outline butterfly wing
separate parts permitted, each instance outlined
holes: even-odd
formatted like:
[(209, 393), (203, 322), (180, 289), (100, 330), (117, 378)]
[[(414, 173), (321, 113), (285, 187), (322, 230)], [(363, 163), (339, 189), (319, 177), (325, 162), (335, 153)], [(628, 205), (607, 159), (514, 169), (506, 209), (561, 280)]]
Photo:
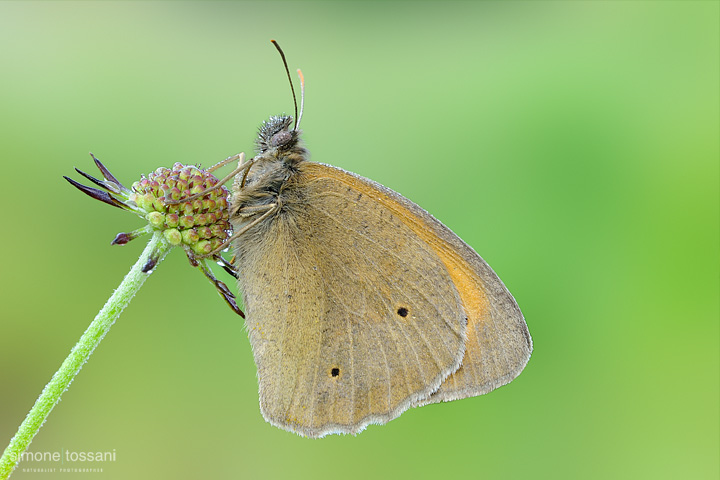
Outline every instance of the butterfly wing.
[(283, 188), (281, 212), (246, 232), (236, 243), (236, 265), (245, 302), (247, 327), (258, 371), (261, 412), (271, 424), (314, 438), (330, 433), (357, 433), (370, 423), (385, 423), (433, 392), (448, 375), (458, 369), (464, 353), (466, 318), (462, 303), (445, 266), (430, 246), (405, 224), (405, 219), (384, 207), (368, 188), (358, 190), (335, 177), (342, 172), (306, 162), (300, 175)]
[(449, 262), (455, 284), (458, 288), (463, 304), (468, 316), (467, 336), (465, 354), (460, 368), (443, 381), (439, 389), (429, 396), (416, 402), (415, 406), (464, 398), (484, 394), (510, 382), (519, 375), (527, 363), (532, 351), (532, 340), (522, 314), (511, 294), (487, 263), (459, 238), (433, 218), (434, 222), (426, 222), (440, 238), (441, 249), (448, 248), (454, 253)]
[(524, 319), (514, 299), (494, 272), (479, 256), (471, 257), (467, 252), (462, 258), (475, 258), (458, 268), (455, 280), (462, 278), (462, 283), (458, 283), (462, 299), (468, 315), (468, 324), (465, 354), (460, 368), (443, 381), (439, 389), (428, 397), (417, 401), (414, 406), (459, 399), (484, 394), (510, 382), (521, 373), (528, 361), (532, 350), (532, 341)]
[(331, 166), (324, 166), (330, 170), (343, 172), (337, 174), (345, 183), (354, 184), (360, 191), (362, 185), (375, 192), (375, 197), (386, 207), (403, 215), (407, 225), (435, 251), (447, 268), (460, 296), (468, 321), (465, 352), (461, 367), (445, 379), (439, 388), (428, 397), (421, 398), (413, 404), (417, 406), (443, 401), (449, 401), (484, 394), (510, 382), (519, 375), (527, 363), (532, 351), (532, 340), (523, 316), (513, 297), (489, 265), (469, 246), (449, 229), (422, 208), (388, 188), (350, 172), (346, 172)]
[[(521, 371), (530, 353), (530, 341), (522, 315), (505, 287), (480, 257), (448, 229), (415, 204), (379, 184), (331, 166), (304, 162), (299, 175), (285, 188), (282, 212), (244, 235), (236, 248), (237, 264), (246, 307), (248, 329), (259, 375), (261, 412), (270, 423), (314, 438), (329, 433), (357, 433), (370, 423), (385, 423), (411, 406), (484, 393), (512, 379)], [(471, 356), (464, 353), (469, 331)]]

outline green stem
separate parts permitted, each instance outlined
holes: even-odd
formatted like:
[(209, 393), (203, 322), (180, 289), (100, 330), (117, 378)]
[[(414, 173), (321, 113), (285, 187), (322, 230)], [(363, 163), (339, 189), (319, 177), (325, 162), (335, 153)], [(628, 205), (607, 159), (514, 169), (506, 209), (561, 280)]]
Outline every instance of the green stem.
[(156, 265), (163, 259), (171, 247), (164, 238), (161, 232), (155, 232), (138, 260), (97, 315), (63, 363), (43, 390), (0, 459), (0, 479), (4, 480), (8, 478), (34, 437), (46, 420), (50, 412), (113, 324), (150, 274), (141, 271), (151, 256), (157, 260)]

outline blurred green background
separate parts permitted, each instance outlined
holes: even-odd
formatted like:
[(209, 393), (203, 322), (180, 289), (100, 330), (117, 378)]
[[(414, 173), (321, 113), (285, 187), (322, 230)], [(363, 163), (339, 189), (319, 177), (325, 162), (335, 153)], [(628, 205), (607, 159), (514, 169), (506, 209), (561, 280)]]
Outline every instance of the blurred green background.
[[(535, 341), (535, 351), (524, 373), (516, 381), (486, 396), (410, 410), (385, 426), (371, 426), (359, 436), (307, 440), (265, 424), (259, 412), (255, 369), (243, 325), (178, 250), (158, 268), (91, 358), (31, 445), (30, 451), (115, 451), (117, 460), (99, 465), (104, 471), (83, 478), (528, 478), (719, 478), (719, 211), (719, 2), (313, 2), (183, 3), (0, 2), (0, 153), (4, 182), (3, 262), (0, 279), (0, 439), (3, 449), (48, 380), (142, 250), (143, 239), (120, 248), (108, 245), (116, 233), (142, 226), (137, 217), (86, 198), (60, 178), (75, 166), (94, 174), (91, 150), (126, 184), (157, 167), (179, 162), (209, 165), (240, 151), (251, 152), (257, 125), (269, 115), (293, 111), (287, 80), (271, 38), (283, 45), (291, 68), (302, 68), (306, 79), (305, 138), (313, 160), (336, 165), (383, 183), (423, 206), (467, 241), (492, 265), (518, 300)], [(71, 478), (78, 474), (22, 473), (22, 465), (13, 478)]]

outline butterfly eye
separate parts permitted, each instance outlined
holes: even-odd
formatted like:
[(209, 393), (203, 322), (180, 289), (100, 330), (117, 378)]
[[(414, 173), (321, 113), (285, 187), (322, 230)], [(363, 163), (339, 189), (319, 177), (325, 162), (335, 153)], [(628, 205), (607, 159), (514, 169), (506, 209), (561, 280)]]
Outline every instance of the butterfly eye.
[(287, 131), (280, 131), (272, 136), (271, 140), (271, 144), (273, 147), (284, 146), (288, 144), (292, 141), (292, 134)]

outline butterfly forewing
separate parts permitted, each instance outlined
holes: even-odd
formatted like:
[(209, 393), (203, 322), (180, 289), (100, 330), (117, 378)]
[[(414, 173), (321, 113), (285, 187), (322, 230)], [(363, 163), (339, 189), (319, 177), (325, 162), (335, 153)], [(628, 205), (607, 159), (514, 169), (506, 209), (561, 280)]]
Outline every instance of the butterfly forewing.
[(375, 182), (335, 167), (315, 164), (308, 168), (315, 175), (334, 178), (358, 191), (365, 192), (386, 210), (401, 219), (404, 224), (441, 259), (460, 298), (468, 319), (466, 350), (461, 367), (447, 378), (436, 392), (428, 397), (421, 397), (413, 403), (417, 406), (442, 401), (453, 400), (486, 393), (513, 380), (525, 367), (532, 351), (532, 341), (522, 314), (513, 297), (496, 274), (479, 255), (448, 228), (420, 207), (397, 193)]

